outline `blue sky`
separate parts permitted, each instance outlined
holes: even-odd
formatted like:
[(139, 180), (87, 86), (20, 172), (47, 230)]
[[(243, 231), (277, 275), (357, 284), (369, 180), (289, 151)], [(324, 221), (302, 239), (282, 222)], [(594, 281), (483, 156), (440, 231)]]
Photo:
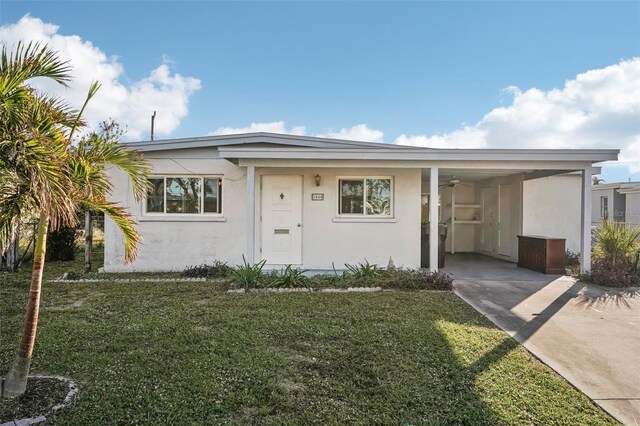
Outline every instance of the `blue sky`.
[[(442, 144), (458, 141), (465, 124), (472, 134), (460, 146), (529, 147), (539, 135), (489, 139), (478, 142), (476, 126), (495, 108), (514, 106), (514, 98), (533, 88), (546, 93), (591, 70), (598, 70), (640, 57), (640, 2), (262, 2), (248, 2), (178, 1), (146, 2), (5, 1), (0, 2), (0, 26), (16, 25), (25, 15), (59, 27), (48, 36), (76, 36), (106, 55), (106, 63), (120, 67), (113, 84), (131, 91), (146, 81), (161, 91), (164, 83), (170, 85), (176, 99), (181, 99), (176, 113), (170, 99), (157, 100), (151, 92), (135, 111), (123, 112), (112, 105), (104, 110), (126, 120), (127, 114), (145, 117), (157, 108), (159, 122), (167, 121), (161, 137), (195, 136), (247, 128), (253, 123), (279, 123), (285, 130), (330, 136), (354, 136), (391, 143), (403, 134), (412, 144), (431, 143), (433, 136), (443, 136)], [(574, 147), (619, 147), (627, 150), (624, 158), (635, 166), (607, 168), (607, 180), (640, 179), (640, 153), (635, 157), (635, 148), (640, 149), (640, 124), (633, 126), (634, 116), (640, 123), (640, 111), (632, 100), (623, 113), (623, 134), (605, 132), (607, 125), (615, 126), (619, 119), (594, 124), (606, 133)], [(547, 145), (548, 132), (543, 147), (572, 147), (577, 144), (564, 132)], [(165, 64), (170, 74), (149, 80), (150, 72)], [(148, 138), (146, 129), (131, 123), (133, 137)], [(636, 63), (627, 66), (629, 75), (635, 76)], [(593, 105), (571, 106), (592, 112)], [(349, 132), (356, 125), (364, 125), (359, 133)], [(640, 82), (632, 79), (629, 83), (632, 91)], [(605, 84), (599, 81), (583, 90)], [(604, 81), (612, 87), (616, 81)]]

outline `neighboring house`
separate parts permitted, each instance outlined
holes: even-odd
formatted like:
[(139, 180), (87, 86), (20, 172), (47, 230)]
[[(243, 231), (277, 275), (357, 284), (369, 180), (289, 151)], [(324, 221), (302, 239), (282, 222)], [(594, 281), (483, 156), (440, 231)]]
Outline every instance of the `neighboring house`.
[(596, 225), (606, 219), (618, 222), (622, 222), (636, 224), (640, 224), (640, 182), (621, 182), (617, 183), (611, 183), (594, 185), (592, 189), (592, 224)]
[(290, 264), (312, 270), (342, 269), (344, 264), (365, 261), (385, 265), (392, 258), (396, 266), (415, 267), (420, 266), (421, 225), (433, 217), (439, 217), (426, 227), (431, 230), (429, 256), (432, 271), (436, 269), (438, 221), (447, 223), (449, 231), (446, 247), (449, 252), (479, 252), (514, 262), (518, 258), (517, 234), (536, 234), (566, 238), (569, 249), (583, 253), (583, 264), (589, 265), (590, 228), (592, 163), (617, 160), (618, 150), (458, 149), (436, 149), (265, 133), (256, 133), (131, 143), (130, 147), (143, 153), (153, 166), (152, 189), (142, 202), (136, 203), (125, 175), (114, 169), (115, 189), (111, 198), (127, 207), (136, 220), (144, 241), (136, 261), (125, 266), (122, 236), (110, 220), (105, 223), (105, 271), (169, 271), (218, 259), (234, 265), (242, 262), (243, 255), (251, 263), (266, 259), (268, 269)]

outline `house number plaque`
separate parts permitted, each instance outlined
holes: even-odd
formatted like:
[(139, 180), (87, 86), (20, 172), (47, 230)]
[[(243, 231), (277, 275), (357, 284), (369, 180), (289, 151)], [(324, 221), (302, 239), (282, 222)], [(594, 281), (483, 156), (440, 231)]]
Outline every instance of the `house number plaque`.
[(314, 201), (323, 201), (324, 199), (324, 193), (312, 193), (311, 196), (311, 200)]

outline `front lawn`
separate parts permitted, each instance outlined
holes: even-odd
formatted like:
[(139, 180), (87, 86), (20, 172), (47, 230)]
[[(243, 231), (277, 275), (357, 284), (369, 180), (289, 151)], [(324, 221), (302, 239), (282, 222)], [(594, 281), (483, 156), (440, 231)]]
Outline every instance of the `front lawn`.
[[(210, 283), (63, 284), (45, 283), (32, 372), (68, 376), (80, 386), (80, 400), (58, 418), (63, 424), (78, 425), (107, 424), (186, 424), (247, 423), (296, 424), (616, 424), (602, 410), (450, 292), (388, 292), (365, 294), (269, 294), (227, 295)], [(0, 275), (0, 375), (8, 370), (17, 342), (27, 294), (26, 273), (23, 282)]]

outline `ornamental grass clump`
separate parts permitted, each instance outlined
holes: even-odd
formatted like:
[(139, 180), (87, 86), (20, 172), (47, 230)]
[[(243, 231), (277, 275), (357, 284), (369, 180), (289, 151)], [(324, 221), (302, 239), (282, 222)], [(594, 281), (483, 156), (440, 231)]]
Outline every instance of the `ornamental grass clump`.
[(247, 291), (254, 288), (260, 287), (264, 278), (262, 271), (265, 264), (266, 264), (266, 259), (252, 265), (248, 263), (243, 254), (243, 264), (236, 267), (232, 273), (232, 283), (233, 283), (243, 288)]
[(346, 269), (343, 273), (343, 277), (344, 281), (357, 285), (368, 286), (375, 286), (377, 281), (386, 275), (386, 270), (375, 264), (371, 264), (365, 259), (364, 263), (358, 263), (354, 265), (350, 264), (346, 264), (344, 265)]
[(617, 222), (605, 221), (600, 224), (595, 233), (595, 244), (593, 248), (593, 258), (591, 272), (591, 279), (595, 284), (612, 287), (626, 287), (640, 285), (640, 273), (639, 269), (640, 259), (640, 227)]
[(308, 277), (304, 275), (308, 270), (301, 269), (292, 267), (292, 265), (286, 265), (285, 268), (280, 271), (275, 271), (269, 276), (270, 280), (268, 286), (274, 288), (310, 288), (310, 281)]

